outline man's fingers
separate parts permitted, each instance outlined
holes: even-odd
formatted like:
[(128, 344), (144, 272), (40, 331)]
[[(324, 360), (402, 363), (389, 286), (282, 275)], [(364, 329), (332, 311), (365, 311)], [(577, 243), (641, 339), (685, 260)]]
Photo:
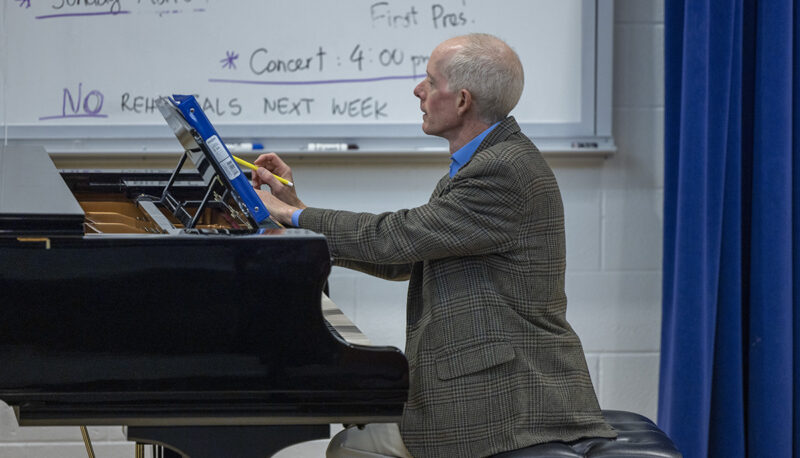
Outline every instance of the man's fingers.
[(279, 176), (286, 177), (291, 177), (291, 169), (276, 153), (267, 153), (259, 156), (254, 162), (254, 164), (265, 168), (269, 171)]
[(266, 153), (260, 155), (253, 163), (271, 170), (276, 168), (282, 166), (286, 167), (286, 164), (274, 153)]
[(272, 173), (263, 167), (259, 167), (256, 172), (261, 183), (266, 184), (273, 190), (277, 189), (283, 185), (276, 178)]
[(265, 153), (267, 154), (262, 154), (257, 157), (253, 162), (255, 164), (263, 167), (268, 161), (270, 156), (275, 154), (273, 153)]

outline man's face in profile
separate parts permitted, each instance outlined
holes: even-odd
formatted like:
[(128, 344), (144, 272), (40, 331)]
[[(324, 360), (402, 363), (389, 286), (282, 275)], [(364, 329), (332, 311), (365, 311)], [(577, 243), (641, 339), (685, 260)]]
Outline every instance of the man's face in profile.
[(443, 137), (449, 139), (461, 124), (457, 115), (457, 92), (451, 92), (448, 86), (448, 82), (439, 70), (443, 61), (448, 58), (454, 50), (453, 45), (446, 42), (438, 46), (432, 53), (427, 66), (427, 77), (415, 87), (414, 93), (420, 100), (420, 107), (423, 112), (423, 122), (422, 129), (426, 134)]

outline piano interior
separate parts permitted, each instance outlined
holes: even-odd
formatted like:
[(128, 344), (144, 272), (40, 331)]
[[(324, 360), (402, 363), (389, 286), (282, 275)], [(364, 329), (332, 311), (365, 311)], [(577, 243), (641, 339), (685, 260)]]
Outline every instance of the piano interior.
[[(195, 172), (181, 173), (172, 184), (169, 196), (165, 196), (165, 187), (169, 183), (170, 171), (156, 171), (150, 173), (146, 180), (137, 179), (137, 171), (80, 171), (62, 170), (61, 175), (85, 214), (83, 226), (85, 234), (153, 234), (191, 231), (201, 233), (253, 233), (255, 229), (253, 225), (238, 207), (235, 201), (220, 188), (212, 191), (208, 203), (201, 203), (207, 188)], [(194, 221), (191, 229), (187, 229), (186, 220)], [(183, 220), (176, 215), (185, 212)]]
[[(102, 194), (98, 195), (79, 193), (74, 195), (85, 214), (84, 230), (86, 234), (99, 233), (131, 234), (158, 233), (164, 233), (164, 229), (145, 211), (133, 200), (122, 194)], [(242, 229), (241, 223), (234, 220), (225, 209), (217, 208), (204, 208), (195, 227), (200, 230), (213, 231), (230, 231)], [(164, 208), (159, 208), (163, 216), (175, 229), (183, 229), (184, 225), (172, 214)], [(193, 217), (197, 209), (189, 207), (188, 211)]]

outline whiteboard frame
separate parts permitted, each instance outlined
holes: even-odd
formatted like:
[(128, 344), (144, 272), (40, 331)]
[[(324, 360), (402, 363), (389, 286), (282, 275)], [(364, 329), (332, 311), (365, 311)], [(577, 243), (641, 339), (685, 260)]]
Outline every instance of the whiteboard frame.
[[(613, 16), (614, 0), (583, 0), (582, 28), (590, 33), (583, 33), (581, 84), (582, 88), (581, 121), (574, 123), (519, 123), (522, 129), (544, 152), (595, 154), (608, 155), (617, 151), (612, 135), (613, 41)], [(214, 123), (220, 134), (229, 143), (249, 142), (262, 143), (266, 149), (281, 152), (303, 152), (309, 142), (341, 142), (358, 144), (361, 153), (383, 153), (445, 150), (447, 145), (443, 139), (427, 136), (421, 131), (421, 121), (402, 123), (355, 123), (239, 124)], [(60, 125), (8, 124), (4, 122), (5, 113), (0, 113), (4, 144), (42, 144), (50, 154), (173, 153), (180, 150), (180, 146), (166, 124), (93, 125)], [(1, 52), (0, 83), (7, 68), (6, 54)], [(7, 15), (3, 14), (4, 30)], [(8, 5), (4, 1), (3, 12)]]

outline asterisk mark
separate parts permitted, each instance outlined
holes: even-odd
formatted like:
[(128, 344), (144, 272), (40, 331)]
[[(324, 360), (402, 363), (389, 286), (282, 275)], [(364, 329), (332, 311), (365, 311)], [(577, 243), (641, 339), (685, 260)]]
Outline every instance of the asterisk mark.
[(222, 64), (222, 68), (226, 68), (235, 69), (236, 67), (235, 60), (239, 58), (239, 55), (233, 51), (226, 51), (226, 57), (220, 60)]

